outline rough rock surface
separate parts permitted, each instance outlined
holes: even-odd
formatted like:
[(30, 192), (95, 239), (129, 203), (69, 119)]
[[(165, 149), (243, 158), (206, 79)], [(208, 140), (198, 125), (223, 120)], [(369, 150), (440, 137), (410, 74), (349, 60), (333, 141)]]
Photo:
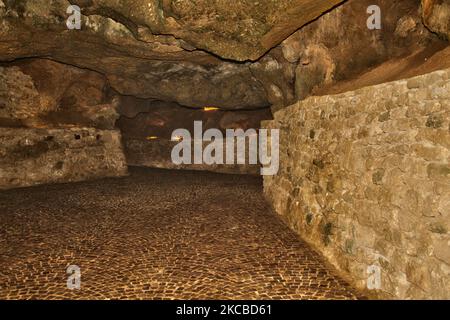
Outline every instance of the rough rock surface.
[(422, 0), (423, 16), (424, 21), (425, 25), (433, 31), (437, 33), (448, 40), (450, 40), (450, 0)]
[(9, 120), (19, 122), (28, 118), (38, 117), (36, 116), (48, 111), (44, 102), (40, 99), (39, 94), (36, 89), (34, 83), (30, 77), (21, 72), (19, 68), (15, 67), (7, 68), (0, 67), (0, 120), (5, 121)]
[(107, 98), (105, 91), (106, 81), (100, 74), (44, 59), (18, 61), (11, 66), (0, 68), (0, 189), (28, 186), (45, 183), (68, 182), (110, 176), (121, 176), (126, 174), (127, 170), (120, 132), (114, 127), (118, 115), (113, 104), (105, 102)]
[[(272, 106), (276, 109), (292, 104), (296, 97), (303, 99), (318, 88), (355, 77), (382, 63), (434, 45), (440, 40), (423, 26), (419, 2), (415, 0), (379, 1), (383, 17), (382, 30), (368, 30), (366, 24), (368, 6), (374, 4), (369, 0), (350, 0), (316, 20), (310, 21), (340, 2), (336, 0), (256, 1), (245, 0), (232, 2), (223, 0), (211, 1), (199, 0), (155, 1), (105, 1), (101, 0), (57, 1), (6, 1), (0, 1), (0, 61), (10, 61), (20, 58), (45, 57), (104, 74), (113, 88), (121, 94), (172, 102), (191, 107), (210, 105), (230, 109), (246, 109)], [(446, 2), (424, 1), (424, 21), (431, 31), (445, 34)], [(82, 14), (82, 30), (68, 30), (66, 26), (66, 10), (70, 3), (80, 5)], [(296, 32), (306, 21), (310, 23)], [(426, 52), (424, 59), (435, 52)], [(420, 64), (425, 60), (412, 62)], [(291, 34), (289, 39), (279, 44)]]
[[(124, 138), (124, 147), (127, 163), (128, 165), (133, 166), (180, 170), (186, 170), (207, 171), (231, 174), (260, 175), (261, 166), (257, 164), (229, 164), (174, 164), (171, 155), (172, 149), (179, 143), (166, 139), (151, 140), (149, 141), (138, 139), (128, 138)], [(223, 145), (223, 150), (226, 150), (226, 142), (224, 140), (219, 142)], [(209, 142), (203, 142), (203, 151), (209, 144)], [(248, 147), (246, 147), (246, 154), (248, 159)], [(227, 154), (224, 151), (224, 160)], [(190, 157), (194, 159), (193, 152)], [(236, 139), (234, 144), (237, 144)]]
[(114, 129), (116, 120), (119, 116), (106, 93), (106, 79), (98, 73), (58, 63), (45, 59), (35, 59), (17, 62), (6, 67), (0, 67), (0, 103), (4, 106), (0, 108), (0, 125), (13, 126), (44, 127), (81, 126), (96, 127), (102, 129)]
[(248, 108), (269, 105), (262, 85), (254, 78), (246, 63), (234, 64), (220, 60), (215, 56), (241, 61), (257, 59), (297, 29), (341, 1), (337, 0), (255, 1), (246, 0), (231, 3), (225, 0), (211, 1), (131, 1), (70, 1), (81, 6), (83, 17), (82, 30), (68, 30), (66, 25), (68, 1), (62, 0), (55, 1), (37, 0), (31, 1), (2, 1), (0, 7), (1, 28), (0, 33), (0, 60), (9, 60), (34, 56), (44, 56), (106, 74), (113, 87), (122, 94), (131, 94), (141, 97), (177, 102), (183, 105), (198, 107), (204, 104), (214, 104), (232, 109), (242, 107)]
[[(232, 2), (225, 0), (173, 0), (128, 1), (124, 0), (75, 0), (69, 1), (61, 0), (49, 2), (41, 0), (27, 1), (15, 1), (5, 0), (1, 6), (4, 13), (10, 10), (23, 17), (29, 26), (41, 26), (48, 24), (61, 22), (70, 3), (81, 6), (85, 25), (97, 36), (121, 36), (132, 43), (140, 41), (155, 53), (190, 51), (198, 49), (210, 52), (223, 58), (242, 61), (258, 59), (265, 53), (299, 28), (317, 17), (343, 0), (290, 0), (264, 1), (244, 0)], [(108, 24), (112, 24), (115, 30), (108, 29)], [(53, 26), (55, 31), (64, 26)], [(45, 16), (45, 12), (52, 15)]]
[[(450, 0), (378, 0), (382, 16), (381, 30), (368, 30), (366, 22), (372, 0), (241, 0), (237, 1), (221, 0), (0, 0), (0, 188), (27, 186), (41, 183), (75, 181), (102, 176), (120, 176), (127, 172), (117, 124), (122, 131), (128, 164), (247, 173), (256, 168), (209, 166), (174, 166), (169, 157), (174, 142), (169, 140), (172, 129), (191, 128), (194, 120), (203, 120), (206, 128), (258, 128), (260, 119), (268, 119), (269, 107), (275, 112), (312, 95), (322, 95), (279, 111), (270, 126), (283, 127), (281, 175), (265, 179), (266, 191), (278, 212), (286, 218), (292, 227), (320, 249), (336, 266), (355, 279), (361, 289), (367, 282), (367, 267), (379, 267), (382, 272), (381, 295), (396, 298), (449, 298), (449, 145), (449, 72), (438, 72), (423, 77), (372, 87), (378, 84), (450, 67)], [(69, 30), (66, 25), (70, 4), (80, 5), (82, 12), (81, 30)], [(202, 107), (220, 107), (220, 111), (203, 114)], [(328, 94), (351, 91), (334, 97)]]
[(127, 174), (127, 168), (121, 142), (120, 133), (110, 130), (100, 130), (92, 128), (52, 129), (10, 128), (0, 128), (0, 189), (29, 186), (48, 183), (69, 182), (112, 176), (122, 176)]
[(252, 128), (256, 129), (260, 127), (260, 121), (272, 119), (271, 111), (268, 108), (257, 110), (246, 111), (242, 110), (231, 111), (225, 110), (216, 110), (194, 109), (183, 107), (174, 103), (169, 103), (162, 101), (153, 101), (137, 99), (129, 97), (122, 97), (118, 103), (118, 109), (121, 116), (117, 123), (124, 137), (144, 139), (150, 136), (154, 136), (165, 139), (170, 139), (173, 131), (180, 128), (187, 129), (193, 137), (194, 131), (194, 121), (201, 121), (203, 130), (214, 129), (219, 129), (224, 135), (226, 129), (241, 129), (245, 131)]
[(450, 184), (450, 69), (396, 82), (379, 85), (337, 95), (310, 98), (275, 113), (275, 120), (265, 123), (264, 127), (280, 129), (280, 171), (278, 175), (264, 177), (265, 193), (277, 212), (285, 218), (291, 227), (323, 253), (339, 269), (352, 277), (359, 288), (365, 288), (368, 282), (368, 268), (380, 268), (381, 281), (378, 294), (388, 298), (450, 299)]
[[(420, 58), (413, 60), (405, 69), (410, 69), (425, 62), (431, 55), (449, 43), (440, 44), (436, 37), (427, 30), (422, 22), (422, 17), (418, 1), (404, 0), (396, 1), (384, 0), (376, 1), (381, 10), (381, 16), (382, 22), (380, 30), (371, 30), (367, 28), (367, 8), (375, 3), (370, 0), (350, 0), (293, 34), (281, 44), (284, 56), (287, 60), (296, 65), (295, 74), (295, 95), (297, 99), (303, 99), (312, 94), (326, 94), (332, 86), (346, 80), (357, 78), (371, 69), (393, 59), (404, 58), (410, 54), (427, 49)], [(371, 85), (384, 82), (381, 76), (379, 80), (375, 78), (371, 80)], [(401, 79), (402, 75), (400, 71), (396, 80)], [(345, 88), (351, 90), (357, 88)]]
[[(258, 129), (262, 120), (272, 119), (271, 113), (268, 108), (248, 111), (238, 110), (234, 111), (222, 110), (205, 111), (204, 109), (193, 109), (180, 106), (175, 103), (169, 103), (162, 101), (153, 101), (131, 97), (120, 97), (117, 103), (119, 111), (122, 115), (117, 122), (117, 126), (121, 131), (123, 138), (125, 152), (128, 164), (135, 166), (142, 166), (172, 169), (180, 169), (201, 170), (230, 173), (246, 174), (259, 174), (259, 165), (236, 165), (227, 164), (219, 165), (197, 164), (177, 165), (172, 162), (171, 155), (172, 150), (178, 142), (171, 140), (173, 131), (177, 129), (187, 129), (194, 138), (194, 121), (201, 121), (203, 132), (209, 129), (219, 129), (224, 136), (227, 129), (239, 130)], [(205, 141), (205, 148), (209, 143)]]

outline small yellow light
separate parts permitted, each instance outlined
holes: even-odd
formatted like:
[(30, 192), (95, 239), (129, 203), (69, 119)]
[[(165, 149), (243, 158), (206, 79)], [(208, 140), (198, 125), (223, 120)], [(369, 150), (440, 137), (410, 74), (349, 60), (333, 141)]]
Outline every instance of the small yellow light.
[(181, 141), (183, 138), (180, 136), (176, 136), (171, 139), (173, 141)]
[(145, 138), (148, 140), (156, 140), (159, 138), (156, 136), (149, 136)]
[(206, 112), (211, 111), (216, 111), (220, 109), (216, 107), (205, 107), (202, 109)]

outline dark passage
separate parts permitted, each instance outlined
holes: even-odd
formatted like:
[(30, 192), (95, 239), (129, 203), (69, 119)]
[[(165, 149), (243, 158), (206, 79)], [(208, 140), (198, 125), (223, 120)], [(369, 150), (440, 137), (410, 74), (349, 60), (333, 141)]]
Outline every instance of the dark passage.
[[(168, 171), (132, 168), (130, 177), (119, 179), (107, 179), (79, 183), (33, 187), (0, 192), (0, 298), (66, 298), (101, 299), (134, 298), (151, 299), (170, 298), (193, 299), (320, 299), (324, 298), (355, 299), (355, 293), (324, 264), (319, 256), (310, 249), (276, 217), (263, 199), (261, 178), (255, 177), (196, 172)], [(81, 290), (68, 290), (66, 268), (70, 265), (78, 265), (81, 269)]]

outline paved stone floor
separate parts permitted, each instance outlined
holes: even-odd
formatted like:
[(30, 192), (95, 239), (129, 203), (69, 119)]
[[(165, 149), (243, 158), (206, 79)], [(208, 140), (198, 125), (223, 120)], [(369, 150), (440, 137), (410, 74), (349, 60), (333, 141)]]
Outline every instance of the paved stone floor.
[[(119, 179), (106, 179), (88, 182), (34, 187), (0, 192), (0, 298), (5, 299), (268, 299), (356, 299), (354, 291), (322, 262), (321, 258), (284, 225), (269, 208), (263, 198), (260, 177), (236, 176), (197, 172), (182, 172), (132, 168), (130, 177)], [(81, 290), (67, 290), (67, 265), (78, 265), (81, 269)]]

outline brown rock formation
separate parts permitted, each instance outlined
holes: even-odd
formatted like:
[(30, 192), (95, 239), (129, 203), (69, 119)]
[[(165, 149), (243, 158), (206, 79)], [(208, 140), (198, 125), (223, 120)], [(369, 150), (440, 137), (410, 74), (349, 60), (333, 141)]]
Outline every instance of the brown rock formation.
[(121, 93), (162, 100), (176, 101), (181, 104), (197, 107), (207, 104), (214, 104), (226, 108), (253, 108), (270, 104), (264, 89), (245, 64), (233, 64), (219, 60), (214, 56), (241, 61), (257, 59), (297, 29), (341, 1), (337, 0), (321, 1), (304, 0), (267, 2), (241, 1), (232, 4), (228, 1), (150, 1), (146, 2), (108, 1), (71, 1), (81, 7), (83, 22), (81, 30), (67, 30), (66, 23), (68, 2), (63, 0), (51, 2), (40, 0), (36, 1), (4, 1), (0, 7), (3, 28), (0, 32), (0, 60), (6, 60), (34, 56), (44, 56), (81, 67), (96, 70), (106, 75), (114, 88)]
[[(415, 0), (378, 1), (383, 17), (382, 30), (367, 30), (367, 7), (373, 3), (368, 0), (350, 0), (311, 23), (317, 17), (342, 1), (336, 0), (325, 1), (309, 0), (257, 2), (245, 0), (232, 2), (220, 0), (214, 1), (197, 0), (132, 2), (128, 1), (81, 0), (75, 1), (0, 1), (0, 60), (9, 61), (19, 58), (44, 57), (83, 68), (94, 70), (106, 76), (109, 83), (120, 94), (176, 103), (195, 108), (211, 105), (227, 109), (255, 109), (272, 105), (277, 109), (338, 82), (356, 78), (370, 69), (395, 58), (400, 58), (430, 47), (440, 48), (437, 37), (423, 26), (419, 2)], [(423, 0), (423, 21), (430, 30), (444, 37), (448, 32), (448, 1), (427, 1)], [(66, 25), (67, 9), (70, 4), (81, 6), (82, 30), (68, 30)], [(429, 50), (428, 55), (435, 53)]]
[(444, 38), (448, 40), (450, 39), (450, 0), (422, 0), (423, 20), (425, 24), (431, 31), (435, 32)]
[[(281, 46), (285, 58), (292, 63), (297, 63), (295, 87), (296, 97), (301, 100), (312, 94), (324, 94), (358, 88), (358, 78), (372, 69), (380, 66), (389, 61), (398, 60), (397, 64), (402, 64), (405, 59), (409, 61), (396, 69), (390, 66), (383, 71), (379, 71), (377, 77), (365, 81), (362, 85), (369, 85), (406, 78), (420, 73), (405, 75), (406, 71), (413, 69), (425, 63), (437, 52), (448, 46), (448, 42), (442, 42), (434, 35), (428, 31), (422, 23), (420, 4), (416, 1), (405, 0), (395, 1), (382, 0), (377, 2), (381, 10), (382, 25), (380, 30), (368, 30), (366, 23), (368, 17), (367, 8), (374, 3), (369, 0), (350, 0), (295, 33), (283, 42)], [(439, 59), (437, 67), (426, 69), (424, 73), (443, 68), (450, 67), (450, 61)], [(343, 90), (332, 88), (355, 78), (354, 84), (345, 86)], [(434, 13), (436, 6), (426, 9)]]
[(106, 78), (98, 73), (58, 63), (45, 59), (35, 59), (15, 62), (12, 66), (0, 68), (1, 85), (0, 90), (0, 98), (5, 107), (0, 109), (0, 124), (11, 126), (46, 127), (55, 127), (76, 125), (89, 126), (105, 129), (113, 129), (118, 116), (114, 107), (109, 101), (106, 92)]
[[(69, 182), (108, 176), (125, 176), (128, 165), (181, 169), (208, 170), (231, 173), (261, 173), (258, 161), (234, 163), (219, 158), (227, 141), (222, 134), (228, 129), (260, 129), (261, 120), (276, 119), (265, 124), (280, 131), (280, 170), (265, 179), (266, 193), (277, 211), (285, 217), (292, 228), (306, 237), (361, 288), (367, 287), (367, 267), (378, 266), (383, 272), (379, 287), (391, 298), (449, 298), (449, 187), (449, 72), (437, 70), (450, 68), (450, 0), (54, 0), (0, 0), (0, 189), (56, 182)], [(217, 129), (213, 138), (217, 145), (195, 161), (175, 161), (171, 152), (179, 142), (192, 142), (188, 134), (171, 138), (174, 129), (187, 129), (193, 137), (194, 121), (202, 121), (202, 130)], [(79, 8), (80, 28), (71, 28), (70, 21), (75, 6)], [(367, 20), (379, 10), (380, 25), (372, 29)], [(256, 132), (248, 131), (247, 139), (263, 146)], [(188, 143), (182, 154), (200, 153)], [(196, 146), (210, 147), (209, 142), (195, 137)], [(270, 142), (274, 160), (278, 144)], [(254, 149), (247, 146), (246, 158)]]

